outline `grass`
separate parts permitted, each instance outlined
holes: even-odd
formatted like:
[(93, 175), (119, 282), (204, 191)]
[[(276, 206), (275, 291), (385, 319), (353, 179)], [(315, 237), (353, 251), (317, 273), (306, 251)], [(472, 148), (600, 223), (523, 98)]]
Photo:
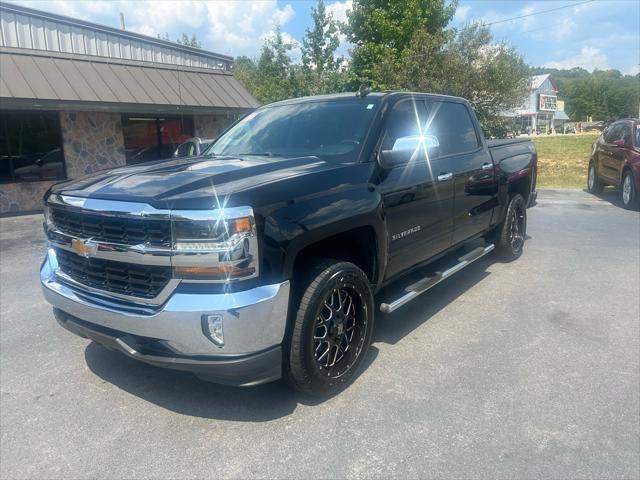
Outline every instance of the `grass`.
[(537, 188), (585, 188), (586, 184), (587, 171), (592, 145), (599, 134), (583, 134), (579, 135), (564, 135), (531, 137), (538, 153), (538, 167)]

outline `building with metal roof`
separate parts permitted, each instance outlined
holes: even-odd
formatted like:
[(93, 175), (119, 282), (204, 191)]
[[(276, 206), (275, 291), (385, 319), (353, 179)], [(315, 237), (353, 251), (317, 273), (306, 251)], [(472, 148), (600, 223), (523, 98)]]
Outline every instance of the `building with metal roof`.
[(236, 117), (257, 107), (258, 103), (231, 73), (232, 57), (147, 36), (2, 2), (0, 6), (0, 214), (40, 210), (42, 195), (51, 184), (107, 168), (170, 157), (178, 144), (193, 136), (213, 138)]
[(521, 131), (529, 133), (546, 132), (554, 129), (557, 124), (570, 119), (564, 112), (564, 103), (559, 101), (557, 97), (559, 90), (555, 81), (550, 74), (543, 74), (531, 77), (531, 87), (530, 92), (522, 108), (510, 115), (516, 117), (516, 123)]

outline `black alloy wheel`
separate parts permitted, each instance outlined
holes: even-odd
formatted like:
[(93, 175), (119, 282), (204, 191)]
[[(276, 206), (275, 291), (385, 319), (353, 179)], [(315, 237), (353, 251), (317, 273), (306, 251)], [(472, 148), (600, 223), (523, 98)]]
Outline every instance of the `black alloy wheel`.
[(327, 294), (320, 308), (313, 338), (313, 349), (316, 362), (316, 366), (321, 373), (333, 378), (337, 378), (348, 372), (357, 360), (363, 349), (367, 327), (367, 312), (360, 292), (352, 285), (339, 285)]
[(496, 251), (504, 260), (509, 261), (517, 259), (522, 253), (526, 237), (527, 218), (526, 203), (521, 194), (515, 194), (510, 198), (505, 219), (497, 230)]
[(285, 379), (298, 390), (312, 395), (325, 396), (337, 393), (355, 378), (366, 354), (371, 338), (374, 319), (373, 297), (368, 278), (361, 269), (352, 263), (335, 260), (322, 259), (313, 262), (301, 269), (300, 275), (294, 279), (294, 299), (291, 305), (298, 307), (291, 312), (291, 329), (285, 361)]

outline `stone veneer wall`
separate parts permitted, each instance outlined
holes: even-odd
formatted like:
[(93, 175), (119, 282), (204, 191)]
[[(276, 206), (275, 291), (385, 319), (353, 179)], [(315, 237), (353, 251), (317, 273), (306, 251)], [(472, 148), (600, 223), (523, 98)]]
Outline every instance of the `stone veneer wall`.
[[(125, 165), (126, 161), (120, 114), (100, 112), (60, 112), (60, 123), (62, 134), (66, 173), (68, 179), (73, 179), (100, 170)], [(57, 181), (45, 181), (41, 182), (27, 182), (0, 184), (0, 214), (7, 214), (40, 210), (42, 206), (42, 198), (47, 189)]]
[(116, 113), (94, 112), (61, 112), (60, 117), (67, 178), (72, 179), (101, 170), (125, 165), (126, 161), (121, 120), (121, 115)]
[(230, 114), (222, 114), (220, 115), (194, 115), (194, 136), (209, 139), (214, 139), (230, 124), (235, 120), (235, 116)]

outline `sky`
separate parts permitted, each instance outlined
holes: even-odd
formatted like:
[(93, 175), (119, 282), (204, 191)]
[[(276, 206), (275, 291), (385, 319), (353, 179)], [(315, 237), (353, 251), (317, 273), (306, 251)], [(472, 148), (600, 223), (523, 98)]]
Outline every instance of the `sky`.
[[(452, 26), (457, 27), (478, 20), (490, 23), (494, 39), (516, 47), (529, 65), (562, 68), (582, 67), (588, 70), (615, 68), (626, 74), (638, 73), (640, 66), (640, 0), (542, 0), (535, 1), (509, 0), (460, 0)], [(153, 36), (167, 33), (172, 41), (184, 32), (196, 35), (205, 49), (233, 56), (245, 55), (256, 57), (265, 38), (272, 34), (276, 25), (280, 25), (285, 39), (298, 44), (311, 23), (311, 10), (317, 0), (282, 1), (278, 0), (208, 0), (9, 0), (14, 3), (115, 27), (120, 27), (119, 13), (124, 12), (126, 29)], [(351, 7), (351, 0), (338, 1), (324, 0), (329, 10), (337, 20), (346, 20), (346, 11)], [(557, 10), (512, 20), (505, 20), (551, 9)], [(340, 47), (340, 54), (347, 54), (350, 46), (344, 41)], [(299, 58), (299, 49), (294, 49), (293, 56)]]

